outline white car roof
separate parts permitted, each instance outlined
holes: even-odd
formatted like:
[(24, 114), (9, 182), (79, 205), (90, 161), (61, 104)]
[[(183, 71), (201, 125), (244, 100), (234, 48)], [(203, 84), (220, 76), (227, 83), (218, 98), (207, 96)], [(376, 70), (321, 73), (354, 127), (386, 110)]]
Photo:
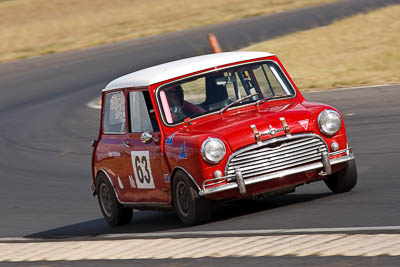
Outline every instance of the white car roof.
[(171, 79), (180, 76), (223, 65), (243, 61), (271, 56), (274, 55), (266, 52), (258, 52), (242, 51), (240, 52), (227, 52), (193, 57), (170, 62), (158, 65), (137, 71), (120, 77), (110, 82), (103, 90), (104, 91), (121, 88), (138, 87), (146, 86)]

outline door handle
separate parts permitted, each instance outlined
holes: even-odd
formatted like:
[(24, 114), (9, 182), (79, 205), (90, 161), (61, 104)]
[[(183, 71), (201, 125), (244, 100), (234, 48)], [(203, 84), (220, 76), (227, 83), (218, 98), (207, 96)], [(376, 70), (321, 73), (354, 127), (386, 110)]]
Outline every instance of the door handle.
[(130, 148), (131, 146), (130, 142), (127, 140), (126, 141), (125, 140), (123, 144), (126, 148)]

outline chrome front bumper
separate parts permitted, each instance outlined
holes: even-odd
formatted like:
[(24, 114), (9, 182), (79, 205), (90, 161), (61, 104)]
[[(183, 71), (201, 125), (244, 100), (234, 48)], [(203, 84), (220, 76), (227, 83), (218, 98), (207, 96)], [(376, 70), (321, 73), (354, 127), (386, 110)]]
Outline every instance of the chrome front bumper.
[[(321, 153), (322, 161), (287, 169), (275, 172), (260, 176), (244, 179), (241, 170), (236, 168), (235, 174), (222, 177), (205, 180), (202, 185), (202, 189), (199, 191), (199, 195), (203, 196), (212, 194), (236, 188), (238, 187), (240, 194), (247, 194), (246, 186), (249, 185), (274, 179), (318, 169), (321, 169), (319, 175), (324, 176), (331, 174), (331, 166), (337, 164), (343, 163), (354, 159), (354, 155), (350, 147), (346, 149), (328, 154), (326, 151)], [(339, 155), (344, 153), (344, 155), (331, 159), (328, 158), (331, 156)]]

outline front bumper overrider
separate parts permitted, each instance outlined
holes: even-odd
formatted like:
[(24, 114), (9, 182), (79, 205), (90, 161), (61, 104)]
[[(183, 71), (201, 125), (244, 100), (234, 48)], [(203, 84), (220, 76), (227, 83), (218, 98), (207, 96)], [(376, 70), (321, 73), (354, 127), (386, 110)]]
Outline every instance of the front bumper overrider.
[(247, 194), (246, 186), (253, 184), (262, 182), (291, 175), (320, 169), (319, 175), (324, 176), (331, 175), (331, 166), (349, 161), (354, 159), (354, 155), (351, 147), (346, 148), (346, 149), (330, 153), (325, 151), (321, 153), (321, 161), (286, 169), (263, 175), (244, 179), (240, 169), (236, 169), (234, 174), (222, 177), (208, 179), (203, 182), (201, 190), (199, 191), (199, 195), (202, 196), (208, 195), (236, 188), (239, 189), (240, 194)]

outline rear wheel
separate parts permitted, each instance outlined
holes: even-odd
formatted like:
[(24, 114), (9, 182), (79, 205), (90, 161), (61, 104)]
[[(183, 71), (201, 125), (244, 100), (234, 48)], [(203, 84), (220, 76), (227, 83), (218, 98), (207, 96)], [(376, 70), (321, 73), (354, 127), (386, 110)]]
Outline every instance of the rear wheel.
[(103, 215), (105, 219), (111, 226), (127, 224), (131, 221), (133, 214), (133, 209), (123, 207), (118, 201), (115, 195), (114, 190), (111, 184), (104, 174), (99, 174), (96, 183), (96, 190), (98, 198), (99, 205)]
[(206, 221), (210, 218), (212, 206), (210, 200), (199, 196), (197, 192), (194, 188), (191, 182), (185, 173), (178, 171), (175, 176), (173, 182), (173, 197), (175, 209), (180, 219), (186, 226), (190, 226), (202, 223)]
[(324, 179), (325, 182), (328, 187), (332, 192), (337, 193), (341, 193), (349, 191), (353, 189), (357, 183), (357, 172), (355, 160), (354, 159), (350, 161), (349, 161), (346, 167), (345, 167), (338, 172), (331, 175)]

